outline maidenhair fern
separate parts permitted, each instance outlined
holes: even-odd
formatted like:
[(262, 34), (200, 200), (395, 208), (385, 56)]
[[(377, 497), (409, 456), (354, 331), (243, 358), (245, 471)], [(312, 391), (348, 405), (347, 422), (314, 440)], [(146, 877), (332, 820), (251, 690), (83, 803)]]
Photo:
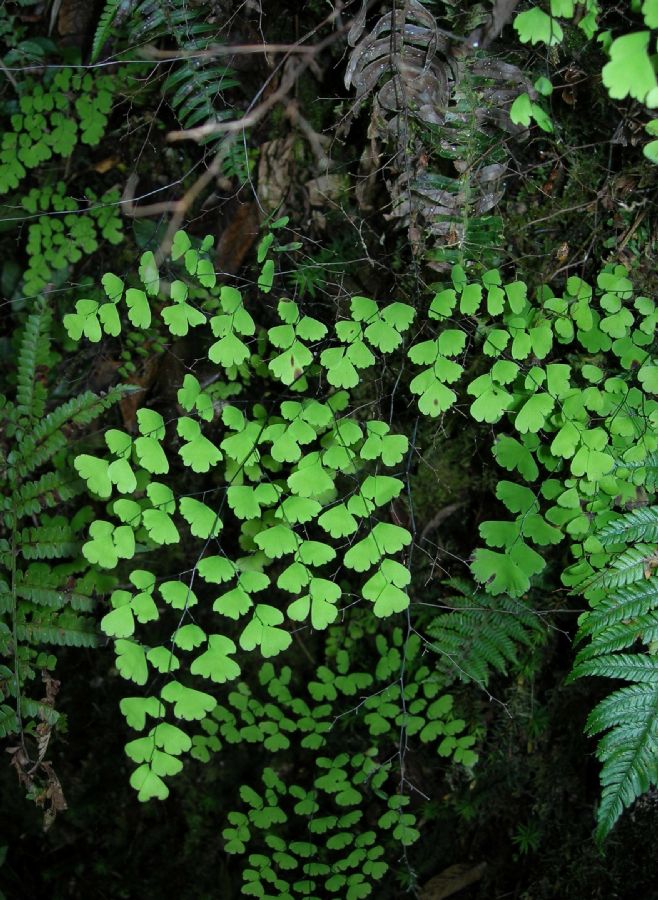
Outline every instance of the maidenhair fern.
[[(516, 665), (518, 647), (532, 644), (538, 623), (525, 599), (533, 579), (545, 572), (549, 548), (567, 538), (577, 561), (562, 576), (567, 585), (575, 584), (608, 560), (593, 532), (609, 521), (614, 503), (635, 497), (626, 463), (639, 483), (657, 445), (648, 421), (658, 410), (653, 394), (657, 368), (649, 352), (657, 318), (652, 300), (635, 296), (625, 269), (608, 265), (598, 276), (596, 288), (573, 276), (560, 297), (544, 286), (533, 296), (521, 281), (505, 283), (495, 268), (472, 280), (459, 265), (452, 268), (451, 283), (436, 291), (416, 340), (411, 336), (420, 311), (399, 300), (382, 304), (362, 295), (346, 299), (337, 322), (319, 319), (290, 299), (269, 300), (275, 277), (272, 231), (260, 243), (259, 305), (231, 285), (217, 287), (206, 241), (195, 245), (184, 232), (176, 233), (165, 283), (150, 251), (142, 255), (138, 282), (129, 286), (110, 272), (102, 278), (103, 294), (79, 301), (64, 321), (73, 340), (118, 336), (127, 318), (135, 329), (149, 328), (156, 313), (173, 336), (192, 332), (214, 373), (208, 388), (189, 370), (178, 393), (179, 412), (167, 418), (151, 407), (137, 410), (137, 435), (113, 428), (105, 434), (106, 455), (81, 454), (74, 466), (106, 511), (91, 524), (83, 552), (89, 562), (100, 567), (126, 566), (127, 585), (113, 593), (101, 627), (114, 641), (117, 669), (126, 680), (146, 690), (127, 696), (121, 705), (131, 727), (147, 733), (126, 746), (137, 767), (130, 780), (142, 799), (167, 796), (166, 779), (180, 770), (185, 754), (212, 749), (194, 723), (211, 721), (251, 656), (269, 659), (286, 653), (297, 630), (328, 632), (354, 603), (375, 621), (403, 615), (415, 620), (411, 530), (390, 519), (391, 504), (403, 494), (409, 442), (382, 419), (359, 412), (352, 393), (360, 390), (366, 376), (390, 360), (400, 367), (406, 357), (415, 368), (409, 386), (423, 416), (443, 416), (457, 401), (457, 389), (471, 399), (470, 416), (496, 433), (494, 457), (508, 475), (497, 483), (496, 496), (508, 517), (480, 524), (484, 546), (475, 551), (471, 571), (487, 592), (441, 603), (453, 609), (429, 624), (425, 642), (439, 654), (442, 683), (468, 679), (485, 686), (492, 672)], [(635, 548), (618, 557), (616, 585), (636, 580), (647, 567), (648, 550)], [(363, 706), (385, 734), (394, 709), (395, 688), (370, 696)], [(490, 364), (466, 382), (469, 349), (479, 345)], [(168, 565), (151, 567), (143, 554), (166, 548)], [(578, 346), (588, 351), (587, 362), (564, 363), (565, 355)], [(608, 636), (610, 652), (629, 646), (617, 631)], [(639, 512), (629, 533), (638, 538), (648, 526)], [(427, 714), (419, 709), (413, 727), (426, 734)], [(450, 752), (456, 762), (464, 757), (457, 737)], [(140, 566), (128, 564), (140, 552)]]
[[(51, 315), (44, 301), (38, 301), (35, 312), (27, 317), (17, 357), (15, 400), (0, 397), (0, 416), (2, 420), (0, 505), (5, 534), (0, 540), (0, 655), (5, 661), (0, 668), (0, 735), (18, 735), (16, 766), (28, 788), (34, 790), (50, 733), (60, 716), (54, 706), (55, 684), (50, 673), (57, 661), (50, 648), (60, 646), (92, 647), (97, 645), (97, 628), (92, 616), (95, 593), (106, 588), (111, 579), (99, 577), (79, 555), (82, 534), (92, 511), (84, 507), (70, 520), (60, 508), (83, 491), (83, 485), (67, 465), (66, 456), (73, 430), (89, 424), (121, 396), (118, 390), (101, 398), (88, 391), (49, 411), (46, 373), (48, 361)], [(35, 699), (33, 692), (38, 689), (32, 682), (41, 672), (46, 685), (46, 699)], [(54, 776), (49, 768), (45, 774), (51, 789)], [(57, 792), (51, 792), (52, 808), (55, 812)]]

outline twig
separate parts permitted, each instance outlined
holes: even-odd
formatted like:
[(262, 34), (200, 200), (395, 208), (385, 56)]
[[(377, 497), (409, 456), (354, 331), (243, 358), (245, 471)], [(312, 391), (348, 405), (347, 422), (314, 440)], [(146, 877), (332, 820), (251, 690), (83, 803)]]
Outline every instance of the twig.
[(0, 68), (12, 85), (16, 91), (18, 89), (18, 84), (16, 80), (10, 71), (0, 58)]
[(204, 50), (178, 50), (174, 51), (160, 50), (149, 43), (141, 48), (138, 52), (146, 59), (164, 61), (175, 61), (183, 59), (198, 59), (215, 58), (221, 56), (230, 56), (273, 53), (302, 54), (315, 54), (317, 47), (297, 44), (260, 43), (260, 44), (226, 45), (214, 45)]
[(294, 127), (298, 127), (307, 139), (321, 169), (326, 170), (330, 168), (332, 164), (330, 157), (326, 154), (323, 145), (330, 144), (330, 138), (315, 131), (309, 123), (300, 112), (297, 101), (290, 101), (285, 108), (284, 113)]
[(460, 508), (464, 506), (464, 502), (457, 502), (459, 503), (454, 503), (440, 509), (424, 527), (419, 540), (419, 543), (427, 539), (429, 534), (441, 525), (443, 521), (450, 516)]
[[(275, 73), (273, 73), (257, 94), (245, 115), (240, 120), (210, 123), (191, 129), (169, 132), (166, 139), (172, 142), (184, 140), (199, 140), (210, 135), (240, 132), (258, 123), (272, 107), (283, 101), (299, 78), (307, 69), (315, 67), (315, 57), (341, 37), (343, 33), (349, 29), (351, 23), (347, 22), (342, 25), (331, 35), (308, 49), (303, 60), (293, 60), (289, 58), (292, 50), (286, 51), (286, 57), (277, 68), (283, 67), (282, 79), (278, 89), (258, 105), (254, 105)], [(304, 41), (311, 35), (340, 16), (343, 8), (343, 3), (337, 3), (331, 13), (309, 33), (293, 46), (302, 46)]]

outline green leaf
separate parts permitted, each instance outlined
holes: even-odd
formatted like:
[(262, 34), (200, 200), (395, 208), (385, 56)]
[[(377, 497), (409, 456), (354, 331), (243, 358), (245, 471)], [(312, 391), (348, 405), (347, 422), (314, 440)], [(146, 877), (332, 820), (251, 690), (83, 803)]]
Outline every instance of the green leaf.
[(146, 295), (143, 291), (133, 288), (129, 288), (126, 292), (125, 299), (129, 309), (128, 318), (133, 325), (138, 328), (149, 328), (151, 321), (151, 313), (149, 303)]
[(610, 48), (610, 61), (602, 68), (602, 79), (612, 99), (622, 99), (627, 96), (644, 103), (649, 95), (658, 85), (654, 68), (648, 52), (649, 41), (651, 36), (649, 31), (641, 31), (623, 35), (615, 39)]
[(358, 524), (356, 520), (343, 502), (323, 513), (318, 519), (318, 524), (335, 539), (342, 538), (354, 533), (358, 528)]
[(216, 584), (228, 581), (236, 574), (236, 569), (234, 563), (227, 558), (222, 556), (212, 556), (202, 559), (197, 566), (197, 570), (204, 580)]
[(208, 694), (185, 686), (177, 681), (173, 681), (164, 686), (161, 692), (162, 699), (174, 704), (174, 716), (188, 721), (204, 719), (217, 706), (214, 698)]
[(169, 463), (161, 445), (156, 438), (141, 436), (135, 439), (134, 444), (137, 458), (141, 466), (149, 472), (153, 474), (166, 474), (169, 470)]
[(145, 510), (142, 515), (144, 525), (150, 537), (155, 543), (163, 545), (170, 544), (178, 544), (180, 541), (180, 535), (170, 515), (162, 509), (153, 509), (151, 510)]
[(318, 501), (293, 495), (286, 498), (279, 506), (275, 512), (275, 517), (281, 519), (286, 523), (290, 525), (307, 523), (316, 517), (323, 507)]
[(270, 258), (265, 261), (258, 279), (258, 288), (264, 293), (268, 293), (271, 291), (273, 284), (275, 267), (273, 259)]
[(176, 726), (166, 722), (160, 722), (153, 727), (150, 733), (154, 741), (155, 746), (162, 749), (168, 754), (177, 756), (190, 750), (192, 745), (192, 741), (186, 733)]
[(178, 435), (186, 441), (179, 449), (179, 453), (185, 464), (195, 472), (200, 473), (207, 472), (223, 458), (221, 451), (201, 433), (201, 428), (198, 422), (186, 416), (181, 416), (178, 421), (177, 428)]
[(85, 454), (81, 454), (74, 459), (74, 466), (80, 477), (86, 481), (88, 490), (96, 494), (103, 499), (110, 498), (112, 491), (112, 483), (108, 471), (109, 465), (106, 460), (96, 458)]
[(181, 649), (186, 651), (194, 649), (202, 644), (206, 639), (206, 634), (199, 626), (194, 623), (188, 623), (177, 629), (172, 638), (172, 643)]
[(247, 361), (252, 354), (246, 344), (242, 341), (233, 333), (229, 333), (211, 346), (208, 353), (209, 359), (213, 362), (227, 368), (241, 364)]
[(258, 501), (255, 489), (249, 486), (231, 485), (227, 491), (227, 500), (229, 505), (237, 517), (243, 519), (256, 519), (261, 517), (261, 506)]
[(530, 432), (535, 433), (541, 430), (544, 426), (547, 417), (552, 411), (556, 402), (553, 397), (546, 393), (537, 393), (528, 398), (516, 417), (515, 426), (518, 432), (524, 434)]
[(278, 587), (291, 593), (299, 593), (309, 582), (311, 577), (308, 569), (301, 562), (294, 562), (287, 567), (279, 576), (276, 583)]
[(134, 534), (131, 527), (123, 525), (116, 527), (111, 523), (101, 520), (96, 520), (90, 524), (89, 533), (91, 539), (83, 545), (83, 554), (88, 561), (109, 569), (116, 567), (119, 558), (130, 558), (134, 555), (135, 549)]
[[(408, 583), (408, 578), (400, 579), (399, 575), (392, 577), (387, 569), (386, 564), (400, 565), (391, 560), (384, 559), (381, 567), (363, 586), (362, 593), (365, 599), (374, 602), (374, 614), (379, 617), (385, 617), (401, 612), (409, 606), (409, 597), (401, 587)], [(404, 566), (400, 566), (406, 576), (410, 575)]]
[(285, 384), (290, 385), (298, 381), (302, 376), (305, 370), (313, 362), (313, 356), (306, 346), (299, 341), (295, 340), (292, 345), (281, 354), (277, 356), (269, 362), (269, 368), (273, 375)]
[[(147, 293), (151, 295), (157, 295), (159, 292), (159, 274), (157, 265), (154, 255), (152, 251), (146, 251), (141, 258), (139, 268), (139, 275)], [(149, 322), (142, 327), (147, 327), (150, 323), (150, 311), (149, 313)], [(134, 321), (133, 324), (138, 325)]]
[(217, 537), (223, 525), (218, 514), (205, 504), (191, 497), (183, 497), (179, 502), (179, 509), (181, 514), (189, 524), (193, 536), (205, 539)]
[(159, 589), (160, 593), (165, 601), (175, 609), (182, 610), (195, 606), (198, 602), (196, 595), (186, 583), (181, 581), (168, 581), (160, 584)]
[(160, 701), (156, 698), (152, 697), (125, 697), (120, 700), (120, 708), (130, 728), (141, 732), (145, 726), (147, 714), (157, 719), (164, 714), (164, 708)]
[(497, 461), (501, 466), (509, 471), (517, 470), (526, 481), (534, 481), (539, 474), (539, 470), (531, 453), (525, 446), (512, 437), (501, 435), (494, 446), (494, 454)]
[(530, 577), (541, 572), (545, 565), (543, 558), (524, 543), (520, 541), (505, 553), (498, 553), (490, 550), (482, 549), (477, 549), (471, 566), (471, 570), (476, 580), (485, 584), (487, 591), (493, 594), (507, 593), (513, 597), (520, 596), (530, 588)]
[(144, 648), (138, 643), (134, 641), (125, 639), (120, 639), (115, 642), (115, 650), (117, 655), (116, 666), (122, 677), (133, 681), (139, 685), (144, 685), (148, 677), (148, 667)]
[(128, 604), (115, 609), (106, 614), (101, 621), (100, 626), (103, 631), (107, 636), (117, 638), (126, 638), (133, 635), (135, 626), (132, 609)]
[(151, 799), (158, 799), (163, 800), (167, 798), (169, 794), (168, 788), (159, 776), (153, 772), (147, 764), (143, 764), (133, 772), (130, 778), (130, 784), (138, 793), (138, 800), (141, 802), (146, 802)]
[(240, 637), (240, 645), (243, 650), (253, 650), (256, 646), (260, 647), (262, 655), (267, 658), (277, 655), (289, 647), (293, 637), (286, 631), (278, 627), (282, 623), (284, 618), (280, 610), (268, 605), (259, 604), (255, 607), (252, 619), (243, 631)]
[(176, 261), (186, 253), (191, 247), (191, 242), (187, 234), (184, 231), (180, 230), (175, 233), (172, 243), (171, 254), (172, 260)]
[(287, 554), (292, 553), (299, 547), (300, 540), (294, 531), (286, 525), (278, 524), (260, 532), (254, 539), (257, 546), (271, 559), (277, 559)]
[(222, 635), (216, 634), (208, 636), (208, 649), (194, 660), (190, 668), (191, 674), (208, 678), (216, 683), (223, 683), (233, 680), (239, 676), (241, 667), (229, 656), (235, 653), (237, 648), (231, 639)]
[(159, 646), (150, 649), (147, 653), (147, 660), (160, 673), (168, 674), (180, 668), (180, 663), (178, 659), (169, 647)]
[(532, 103), (528, 93), (524, 92), (515, 99), (510, 109), (509, 115), (512, 123), (524, 126), (529, 126), (532, 115)]
[(113, 303), (118, 303), (123, 294), (124, 288), (124, 282), (114, 274), (110, 273), (105, 273), (101, 279), (101, 283), (109, 300)]
[(522, 43), (544, 43), (548, 46), (553, 46), (562, 42), (563, 36), (562, 28), (557, 21), (538, 7), (534, 7), (517, 15), (514, 21), (514, 27)]
[(320, 499), (326, 494), (334, 490), (334, 481), (322, 464), (317, 451), (302, 457), (295, 470), (287, 479), (287, 484), (292, 493), (305, 498)]

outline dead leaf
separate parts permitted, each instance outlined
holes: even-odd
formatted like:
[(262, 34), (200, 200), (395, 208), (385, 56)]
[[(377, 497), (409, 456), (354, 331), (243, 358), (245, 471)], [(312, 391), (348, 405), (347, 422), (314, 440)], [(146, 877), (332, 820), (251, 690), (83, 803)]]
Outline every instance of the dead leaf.
[(449, 867), (439, 874), (428, 881), (421, 890), (420, 900), (443, 900), (462, 890), (481, 879), (486, 868), (486, 863), (482, 862), (474, 866), (467, 864), (456, 864)]

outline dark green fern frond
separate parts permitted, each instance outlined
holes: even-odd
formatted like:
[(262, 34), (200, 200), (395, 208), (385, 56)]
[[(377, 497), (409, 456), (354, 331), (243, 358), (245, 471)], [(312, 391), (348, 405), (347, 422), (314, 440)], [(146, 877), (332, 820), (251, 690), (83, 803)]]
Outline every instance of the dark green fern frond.
[(536, 615), (520, 601), (478, 593), (461, 582), (452, 580), (451, 586), (462, 592), (444, 602), (453, 609), (435, 618), (427, 630), (432, 639), (432, 649), (443, 658), (443, 668), (452, 670), (456, 679), (475, 682), (486, 686), (493, 671), (503, 673), (518, 662), (518, 646), (529, 646), (540, 629)]
[(11, 734), (14, 734), (17, 730), (17, 723), (16, 710), (5, 704), (0, 703), (0, 738), (4, 738)]
[(658, 659), (649, 655), (639, 654), (602, 654), (574, 666), (570, 679), (586, 676), (597, 676), (644, 683), (649, 684), (658, 684)]
[(32, 420), (40, 419), (44, 413), (47, 393), (44, 385), (37, 381), (37, 366), (43, 363), (49, 344), (48, 336), (51, 316), (42, 299), (38, 302), (36, 311), (28, 317), (20, 345), (17, 361), (17, 372), (16, 411), (19, 416), (25, 416)]
[(658, 506), (647, 506), (638, 508), (626, 513), (605, 526), (596, 535), (605, 547), (618, 543), (636, 543), (640, 542), (651, 543), (658, 543)]
[(82, 426), (94, 421), (105, 410), (118, 401), (126, 390), (125, 386), (120, 386), (102, 397), (90, 392), (84, 392), (56, 408), (41, 420), (30, 433), (25, 436), (8, 456), (8, 460), (15, 468), (20, 477), (24, 478), (51, 460), (55, 454), (67, 446), (68, 438), (63, 430), (65, 426), (76, 425)]
[(28, 482), (20, 487), (17, 492), (17, 502), (14, 508), (15, 514), (19, 519), (29, 515), (37, 515), (46, 508), (56, 507), (81, 493), (83, 486), (79, 479), (64, 471), (50, 471), (45, 473), (38, 480)]
[(588, 734), (595, 735), (607, 730), (607, 734), (600, 740), (596, 754), (603, 767), (601, 775), (602, 794), (598, 815), (597, 838), (603, 841), (625, 809), (653, 785), (658, 784), (658, 678), (648, 683), (639, 683), (619, 689), (599, 703), (590, 714), (586, 728)]
[(79, 544), (67, 521), (62, 521), (46, 525), (23, 529), (19, 536), (20, 554), (27, 560), (62, 558), (71, 556), (77, 552)]
[(651, 611), (658, 608), (658, 593), (655, 579), (647, 579), (618, 588), (613, 592), (605, 593), (594, 609), (586, 614), (580, 623), (579, 640), (605, 630), (608, 626), (612, 626), (617, 623), (634, 620), (647, 614)]
[(77, 611), (86, 612), (92, 611), (95, 605), (92, 587), (87, 588), (82, 578), (79, 582), (70, 575), (68, 566), (54, 566), (39, 561), (29, 565), (26, 571), (17, 573), (16, 592), (18, 596), (36, 605), (43, 605), (56, 609), (60, 609), (67, 605)]
[(650, 613), (640, 618), (630, 621), (620, 621), (597, 630), (591, 632), (592, 642), (588, 643), (578, 654), (576, 658), (576, 663), (582, 662), (599, 654), (605, 654), (623, 650), (633, 646), (644, 635), (647, 628), (651, 626), (655, 627), (658, 623), (658, 614)]
[[(212, 48), (220, 43), (217, 25), (204, 20), (205, 12), (203, 6), (192, 6), (184, 0), (146, 0), (139, 5), (133, 16), (134, 24), (131, 30), (131, 41), (155, 43), (161, 37), (174, 38), (179, 48), (187, 58), (177, 62), (163, 85), (164, 94), (182, 129), (222, 121), (233, 116), (233, 111), (223, 96), (223, 92), (240, 84), (233, 71), (212, 55)], [(205, 143), (218, 139), (219, 135), (206, 137)]]
[[(84, 507), (69, 518), (65, 504), (81, 492), (81, 481), (71, 467), (65, 451), (78, 436), (78, 432), (120, 399), (127, 389), (121, 386), (102, 397), (86, 391), (48, 412), (46, 408), (51, 316), (42, 299), (22, 329), (17, 354), (17, 383), (15, 403), (0, 398), (0, 514), (4, 532), (0, 540), (0, 655), (8, 662), (0, 668), (0, 736), (19, 731), (24, 737), (33, 731), (34, 722), (55, 725), (60, 716), (51, 703), (26, 698), (26, 688), (39, 672), (46, 673), (56, 665), (55, 657), (42, 649), (47, 646), (94, 647), (97, 643), (96, 623), (91, 617), (79, 614), (94, 611), (94, 593), (108, 586), (89, 576), (88, 562), (80, 562), (80, 529), (93, 513)], [(50, 515), (45, 511), (56, 508), (59, 515)], [(35, 763), (40, 759), (38, 744)]]
[(59, 615), (53, 616), (49, 613), (39, 613), (34, 610), (28, 609), (27, 611), (33, 613), (29, 622), (17, 623), (17, 635), (19, 640), (34, 645), (47, 645), (85, 647), (92, 648), (98, 645), (98, 634), (95, 621), (88, 617), (79, 616), (72, 611), (68, 610)]
[(658, 561), (655, 547), (647, 544), (638, 544), (637, 546), (629, 548), (614, 558), (610, 565), (600, 572), (592, 581), (590, 587), (599, 589), (603, 588), (609, 590), (638, 582), (647, 577), (650, 572), (654, 560)]
[(101, 14), (95, 31), (93, 40), (90, 60), (92, 63), (96, 62), (103, 47), (111, 36), (113, 24), (121, 6), (123, 0), (106, 0), (105, 5)]
[[(655, 492), (658, 488), (658, 451), (648, 452), (643, 459), (637, 460), (618, 462), (615, 469), (631, 473), (629, 480), (636, 484), (642, 483), (647, 491)], [(641, 482), (636, 480), (637, 476), (641, 476)]]

